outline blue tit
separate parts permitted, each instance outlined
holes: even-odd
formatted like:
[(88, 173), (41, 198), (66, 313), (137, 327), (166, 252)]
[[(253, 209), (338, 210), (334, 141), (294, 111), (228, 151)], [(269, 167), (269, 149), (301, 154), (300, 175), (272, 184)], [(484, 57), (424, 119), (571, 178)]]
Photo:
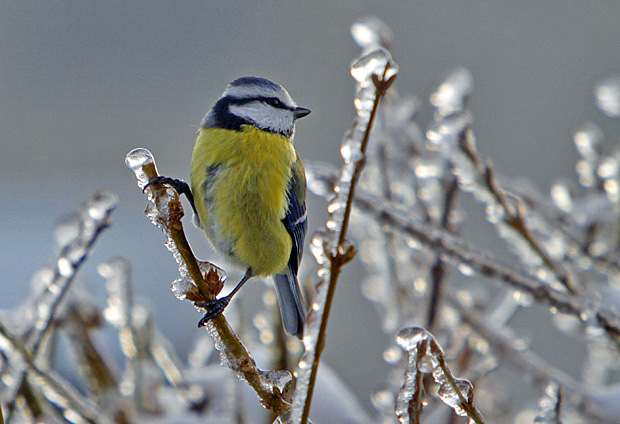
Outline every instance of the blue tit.
[(254, 77), (241, 77), (230, 83), (220, 98), (202, 120), (192, 157), (190, 186), (179, 180), (161, 177), (151, 182), (168, 183), (187, 196), (194, 209), (194, 222), (205, 232), (213, 247), (233, 264), (245, 270), (245, 275), (230, 294), (214, 301), (196, 304), (208, 310), (199, 323), (199, 327), (221, 313), (234, 295), (249, 278), (273, 276), (284, 327), (287, 333), (301, 338), (306, 312), (297, 277), (307, 228), (306, 207), (306, 180), (302, 162), (293, 145), (293, 139), (296, 120), (309, 114), (311, 110), (296, 106), (287, 91), (280, 85), (264, 78)]

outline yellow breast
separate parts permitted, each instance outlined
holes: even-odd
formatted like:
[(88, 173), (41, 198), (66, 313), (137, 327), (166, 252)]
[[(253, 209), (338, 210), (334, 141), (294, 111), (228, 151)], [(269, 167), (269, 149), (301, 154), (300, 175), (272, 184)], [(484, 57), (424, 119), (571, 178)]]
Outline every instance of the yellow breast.
[(242, 132), (215, 128), (201, 129), (193, 152), (191, 176), (191, 185), (201, 226), (216, 249), (244, 268), (251, 267), (255, 275), (271, 275), (285, 270), (291, 251), (292, 241), (281, 220), (285, 215), (288, 203), (286, 195), (292, 167), (296, 157), (292, 144), (286, 137), (261, 131), (251, 126), (245, 126)]

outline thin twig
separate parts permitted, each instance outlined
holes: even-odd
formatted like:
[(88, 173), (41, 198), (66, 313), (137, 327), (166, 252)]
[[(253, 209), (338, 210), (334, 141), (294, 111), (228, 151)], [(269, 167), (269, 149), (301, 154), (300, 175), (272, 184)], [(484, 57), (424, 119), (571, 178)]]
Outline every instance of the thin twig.
[(566, 288), (573, 295), (579, 294), (579, 290), (573, 274), (566, 266), (556, 262), (549, 255), (534, 235), (530, 229), (525, 214), (525, 207), (521, 200), (517, 196), (512, 196), (517, 205), (512, 206), (505, 191), (501, 188), (492, 165), (489, 161), (482, 158), (478, 153), (473, 140), (473, 136), (470, 129), (466, 129), (460, 137), (460, 147), (478, 172), (483, 183), (483, 187), (495, 200), (505, 213), (504, 222), (523, 238), (524, 240), (541, 259), (545, 265), (556, 275), (558, 279)]
[[(106, 415), (87, 399), (82, 397), (77, 391), (70, 390), (70, 386), (66, 383), (62, 382), (61, 378), (53, 373), (42, 369), (36, 364), (34, 356), (22, 342), (10, 332), (0, 322), (0, 336), (5, 339), (10, 346), (13, 353), (19, 355), (20, 359), (26, 363), (33, 377), (40, 379), (40, 386), (42, 386), (43, 391), (50, 390), (54, 392), (55, 405), (78, 416), (83, 422), (94, 423), (107, 423)], [(16, 408), (9, 403), (9, 412)], [(7, 424), (10, 414), (10, 412), (7, 418)]]
[(489, 324), (487, 319), (479, 313), (463, 305), (463, 302), (454, 295), (448, 295), (446, 298), (452, 307), (456, 308), (463, 319), (477, 334), (489, 343), (493, 350), (499, 354), (508, 358), (510, 363), (526, 375), (533, 379), (534, 383), (544, 386), (550, 380), (555, 380), (561, 385), (575, 392), (580, 392), (582, 385), (567, 374), (551, 365), (528, 349), (518, 348), (515, 347), (515, 335), (499, 328), (495, 328)]
[[(426, 327), (431, 331), (433, 330), (438, 312), (440, 300), (442, 295), (442, 288), (446, 273), (444, 261), (438, 256), (434, 264), (431, 269), (432, 282), (431, 291), (429, 295), (429, 306), (427, 316)], [(450, 232), (455, 232), (450, 219), (450, 216), (454, 206), (458, 187), (456, 179), (451, 175), (448, 186), (444, 193), (443, 210), (439, 225), (446, 230)]]
[(465, 397), (457, 385), (454, 377), (445, 360), (443, 349), (439, 345), (434, 338), (430, 338), (430, 350), (434, 353), (438, 363), (438, 367), (442, 369), (443, 373), (452, 389), (457, 395), (459, 399), (459, 406), (466, 412), (467, 416), (477, 424), (484, 424), (485, 420), (477, 409), (470, 400), (465, 398)]
[(382, 76), (372, 80), (375, 84), (375, 97), (365, 130), (360, 148), (361, 155), (355, 163), (353, 174), (349, 184), (344, 215), (340, 227), (336, 249), (328, 252), (330, 264), (330, 277), (318, 335), (316, 342), (315, 352), (311, 367), (308, 389), (303, 408), (301, 423), (306, 424), (308, 421), (316, 379), (320, 362), (320, 358), (325, 345), (328, 320), (338, 279), (344, 265), (352, 259), (352, 250), (346, 242), (346, 236), (356, 188), (366, 161), (366, 151), (371, 131), (381, 98), (394, 81), (396, 74), (386, 79), (389, 63), (387, 63)]
[[(417, 355), (416, 354), (414, 384), (414, 392), (408, 404), (408, 415), (411, 424), (421, 424), (421, 416), (423, 411), (424, 391), (424, 384), (423, 386), (424, 375), (420, 370), (424, 356), (421, 354)], [(426, 352), (427, 350), (428, 339), (422, 339), (417, 348), (417, 352)]]
[[(35, 339), (32, 343), (31, 354), (34, 362), (37, 358), (43, 343), (46, 339), (55, 321), (56, 314), (59, 307), (69, 290), (79, 270), (91, 252), (93, 247), (99, 236), (109, 225), (110, 216), (116, 206), (116, 196), (109, 193), (96, 193), (90, 200), (99, 200), (96, 196), (101, 195), (111, 196), (106, 200), (111, 200), (103, 214), (99, 219), (89, 218), (93, 220), (95, 225), (93, 232), (87, 240), (85, 246), (80, 246), (79, 243), (84, 235), (83, 230), (85, 226), (82, 225), (78, 236), (68, 244), (62, 248), (55, 261), (56, 265), (60, 263), (60, 259), (66, 259), (70, 256), (66, 254), (73, 249), (82, 249), (83, 253), (78, 259), (70, 262), (71, 272), (67, 274), (60, 271), (57, 265), (54, 271), (54, 275), (51, 282), (48, 286), (57, 286), (57, 293), (54, 293), (54, 297), (52, 302), (47, 309), (47, 316), (43, 317), (37, 318), (37, 322), (33, 326)], [(15, 386), (17, 389), (10, 399), (8, 403), (10, 405), (6, 421), (9, 424), (13, 417), (16, 401), (27, 377), (28, 370), (24, 369), (20, 376), (19, 381)], [(41, 328), (38, 324), (43, 323)]]

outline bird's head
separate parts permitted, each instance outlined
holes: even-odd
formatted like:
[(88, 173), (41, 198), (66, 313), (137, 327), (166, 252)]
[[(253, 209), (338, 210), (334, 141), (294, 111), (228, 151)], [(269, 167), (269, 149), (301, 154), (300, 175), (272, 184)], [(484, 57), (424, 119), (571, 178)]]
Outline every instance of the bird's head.
[(203, 119), (201, 126), (205, 128), (222, 128), (236, 130), (240, 130), (242, 125), (252, 125), (264, 131), (292, 137), (296, 120), (309, 114), (311, 110), (296, 106), (288, 93), (282, 86), (267, 79), (258, 77), (241, 77), (230, 83), (221, 97)]

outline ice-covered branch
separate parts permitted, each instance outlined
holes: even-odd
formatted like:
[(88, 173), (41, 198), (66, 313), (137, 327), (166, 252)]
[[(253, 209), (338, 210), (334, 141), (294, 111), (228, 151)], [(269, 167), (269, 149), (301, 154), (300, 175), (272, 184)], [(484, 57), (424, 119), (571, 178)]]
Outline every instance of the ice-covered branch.
[[(78, 206), (74, 212), (65, 216), (57, 227), (56, 235), (60, 250), (53, 263), (53, 268), (49, 268), (39, 274), (41, 278), (39, 280), (40, 287), (35, 288), (40, 291), (34, 301), (36, 315), (32, 324), (26, 332), (26, 345), (30, 351), (34, 362), (37, 357), (44, 342), (53, 326), (57, 312), (79, 270), (91, 251), (100, 234), (109, 226), (110, 217), (117, 204), (118, 200), (116, 194), (102, 190), (97, 192), (89, 199)], [(27, 367), (19, 378), (20, 383), (13, 385), (15, 392), (10, 398), (9, 405), (15, 405), (19, 392), (26, 379)], [(14, 407), (7, 414), (7, 423), (11, 422), (13, 415)]]
[[(220, 269), (211, 264), (197, 261), (186, 239), (181, 220), (183, 211), (178, 195), (173, 188), (161, 184), (148, 187), (147, 193), (149, 201), (146, 212), (152, 222), (162, 230), (167, 238), (166, 246), (173, 254), (179, 266), (179, 271), (182, 278), (172, 286), (177, 297), (194, 301), (205, 301), (212, 300), (222, 287), (224, 277)], [(274, 411), (278, 417), (289, 409), (289, 405), (281, 398), (285, 383), (290, 379), (290, 373), (274, 371), (267, 372), (259, 370), (247, 349), (230, 328), (224, 316), (220, 315), (208, 322), (206, 326), (220, 354), (222, 362), (248, 383), (256, 392), (263, 406)], [(126, 164), (135, 174), (140, 188), (144, 189), (152, 178), (158, 176), (153, 156), (147, 149), (135, 149), (126, 156)], [(285, 373), (288, 377), (280, 374)]]
[(328, 207), (330, 216), (325, 229), (317, 232), (312, 241), (312, 251), (320, 267), (318, 274), (322, 280), (317, 284), (317, 291), (304, 333), (305, 352), (298, 365), (298, 377), (295, 391), (293, 395), (293, 407), (288, 423), (308, 423), (311, 403), (322, 351), (324, 347), (328, 320), (336, 285), (343, 266), (353, 258), (355, 251), (353, 247), (346, 239), (357, 184), (366, 161), (366, 151), (370, 137), (370, 133), (381, 99), (394, 81), (398, 71), (397, 65), (393, 62), (388, 51), (381, 47), (369, 51), (351, 65), (351, 73), (358, 83), (355, 104), (357, 117), (351, 130), (346, 134), (341, 148), (344, 164), (335, 191), (335, 197)]
[(579, 298), (552, 288), (549, 284), (523, 272), (518, 271), (511, 267), (500, 262), (491, 255), (438, 228), (429, 226), (410, 217), (378, 198), (364, 193), (359, 192), (355, 199), (355, 205), (363, 212), (372, 216), (382, 225), (386, 225), (404, 235), (420, 242), (425, 246), (443, 255), (445, 259), (457, 265), (464, 265), (475, 271), (481, 275), (501, 281), (510, 285), (517, 289), (533, 295), (536, 300), (549, 305), (558, 311), (576, 316), (585, 323), (601, 327), (614, 342), (620, 346), (620, 320), (616, 314), (603, 308), (594, 309)]
[[(112, 424), (105, 414), (92, 402), (83, 396), (54, 372), (45, 370), (38, 366), (32, 353), (27, 346), (15, 337), (4, 325), (0, 322), (0, 344), (6, 358), (10, 360), (11, 366), (17, 369), (24, 363), (29, 369), (29, 377), (50, 402), (60, 409), (69, 422)], [(15, 404), (7, 403), (12, 406), (7, 417), (7, 422), (14, 416)], [(17, 389), (22, 389), (25, 379)]]
[(439, 385), (438, 394), (444, 403), (452, 408), (459, 416), (467, 416), (477, 424), (484, 424), (485, 420), (473, 403), (473, 386), (469, 381), (455, 378), (446, 362), (444, 352), (431, 333), (420, 327), (409, 327), (400, 330), (396, 336), (398, 345), (408, 353), (408, 363), (405, 374), (405, 381), (397, 396), (396, 414), (402, 424), (418, 423), (421, 412), (421, 373), (432, 373), (434, 381)]
[[(397, 233), (411, 237), (420, 242), (426, 247), (438, 252), (446, 259), (457, 266), (463, 264), (481, 275), (501, 281), (510, 285), (514, 288), (532, 294), (538, 301), (549, 304), (555, 310), (576, 316), (585, 323), (594, 324), (604, 329), (608, 335), (616, 344), (620, 345), (620, 320), (614, 312), (602, 308), (595, 310), (579, 298), (555, 289), (545, 282), (533, 276), (501, 263), (490, 254), (443, 230), (419, 221), (407, 215), (387, 202), (359, 189), (354, 201), (356, 207), (363, 213), (373, 216), (379, 224), (387, 226)], [(334, 186), (335, 168), (326, 165), (312, 166), (308, 167), (309, 186), (316, 194), (329, 196), (329, 187)]]
[(508, 363), (514, 366), (532, 378), (535, 383), (545, 385), (550, 380), (554, 380), (570, 390), (579, 391), (580, 384), (567, 374), (560, 370), (555, 368), (531, 351), (523, 347), (516, 336), (507, 328), (496, 328), (488, 323), (489, 319), (465, 306), (463, 300), (453, 295), (447, 297), (449, 302), (459, 313), (465, 322), (478, 334), (487, 341), (495, 352), (508, 359)]

